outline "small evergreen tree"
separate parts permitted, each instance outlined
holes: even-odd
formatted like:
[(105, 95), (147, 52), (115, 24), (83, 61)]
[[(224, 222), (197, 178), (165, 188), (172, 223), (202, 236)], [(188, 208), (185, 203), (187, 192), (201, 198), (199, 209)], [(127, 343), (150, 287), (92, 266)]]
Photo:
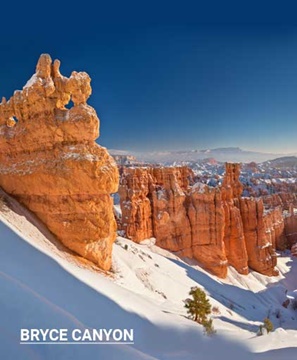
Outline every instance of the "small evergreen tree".
[(263, 334), (263, 326), (262, 323), (259, 327), (257, 335), (260, 336), (264, 335)]
[(206, 297), (206, 296), (205, 292), (201, 289), (197, 287), (192, 287), (190, 292), (189, 293), (192, 297), (192, 299), (189, 298), (185, 300), (185, 307), (190, 317), (191, 318), (195, 321), (201, 324), (203, 324), (203, 322), (207, 322), (207, 317), (211, 312), (211, 305), (209, 301)]
[(216, 333), (216, 331), (213, 326), (213, 321), (210, 317), (208, 320), (203, 321), (202, 326), (203, 324), (205, 334), (209, 336), (210, 336)]
[(274, 329), (272, 322), (267, 318), (265, 318), (264, 321), (264, 327), (267, 331), (267, 333), (272, 332)]

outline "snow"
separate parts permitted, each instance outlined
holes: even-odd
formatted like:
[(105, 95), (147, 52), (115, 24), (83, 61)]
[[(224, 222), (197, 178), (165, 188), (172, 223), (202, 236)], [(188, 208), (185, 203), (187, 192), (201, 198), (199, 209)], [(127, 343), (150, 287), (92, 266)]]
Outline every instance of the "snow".
[[(76, 152), (65, 152), (62, 157), (62, 159), (66, 159), (66, 160), (70, 159), (73, 160), (82, 161), (86, 160), (92, 162), (96, 162), (101, 160), (102, 158), (99, 156), (91, 154), (80, 153)], [(102, 170), (108, 170), (108, 167), (102, 167)]]
[(163, 189), (158, 189), (156, 193), (157, 195), (157, 199), (160, 200), (167, 200), (166, 194), (166, 190), (162, 188)]
[(142, 245), (147, 245), (149, 247), (155, 245), (156, 242), (156, 238), (152, 238), (154, 237), (150, 238), (144, 240), (139, 243)]
[(297, 300), (297, 290), (294, 290), (286, 293), (288, 294), (286, 295), (288, 299), (293, 300)]
[(35, 83), (39, 81), (42, 82), (42, 79), (37, 76), (38, 75), (34, 74), (32, 76), (27, 82), (23, 88), (23, 89), (31, 87)]
[(122, 215), (122, 211), (120, 205), (118, 204), (116, 205), (114, 205), (114, 211), (116, 218), (117, 218), (121, 219)]
[(197, 192), (201, 194), (205, 193), (207, 186), (207, 185), (200, 182), (198, 182), (194, 184), (191, 189), (191, 193)]
[[(0, 214), (0, 286), (1, 290), (0, 305), (1, 326), (0, 331), (0, 350), (5, 359), (87, 359), (91, 358), (110, 359), (234, 359), (291, 359), (297, 351), (297, 312), (280, 305), (296, 288), (297, 260), (286, 256), (278, 258), (280, 276), (271, 278), (252, 272), (246, 276), (240, 275), (231, 267), (227, 279), (221, 280), (203, 270), (192, 260), (190, 264), (171, 253), (156, 246), (154, 238), (137, 244), (119, 236), (114, 244), (112, 273), (105, 273), (87, 261), (72, 254), (56, 241), (35, 217), (14, 201), (14, 212), (7, 209)], [(104, 328), (134, 328), (135, 344), (131, 345), (47, 346), (19, 345), (19, 333), (21, 328), (79, 328), (83, 329)], [(183, 302), (192, 286), (199, 286), (207, 292), (212, 305), (220, 310), (213, 317), (217, 334), (211, 338), (204, 336), (201, 326), (187, 319)], [(267, 315), (277, 328), (273, 333), (263, 336), (256, 336), (257, 329)]]

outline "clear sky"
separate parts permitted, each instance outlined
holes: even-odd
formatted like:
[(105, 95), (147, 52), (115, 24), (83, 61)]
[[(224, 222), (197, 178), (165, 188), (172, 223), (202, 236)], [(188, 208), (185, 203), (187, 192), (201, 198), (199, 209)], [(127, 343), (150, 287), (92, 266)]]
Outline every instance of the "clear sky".
[(245, 149), (285, 153), (297, 151), (297, 18), (293, 1), (211, 1), (101, 1), (86, 1), (79, 2), (55, 1), (24, 2), (1, 5), (1, 17), (0, 96), (10, 97), (15, 89), (21, 89), (34, 71), (39, 54), (46, 52), (62, 61), (61, 72), (68, 77), (73, 70), (88, 72), (92, 79), (93, 94), (89, 101), (96, 109), (101, 121), (101, 135), (98, 142), (108, 148), (139, 150), (201, 149), (218, 147), (239, 146)]

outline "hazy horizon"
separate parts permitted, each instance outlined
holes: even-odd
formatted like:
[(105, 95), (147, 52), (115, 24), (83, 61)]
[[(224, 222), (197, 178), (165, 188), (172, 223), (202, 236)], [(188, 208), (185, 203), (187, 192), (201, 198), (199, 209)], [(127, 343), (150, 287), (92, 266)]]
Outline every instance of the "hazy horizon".
[[(219, 147), (209, 148), (185, 148), (175, 149), (171, 148), (163, 149), (148, 149), (144, 150), (138, 149), (140, 150), (127, 149), (113, 148), (107, 147), (111, 151), (115, 151), (122, 152), (126, 154), (131, 153), (152, 153), (157, 152), (155, 153), (176, 152), (181, 152), (186, 151), (184, 152), (197, 151), (205, 151), (209, 150), (212, 151), (216, 150), (233, 149), (239, 149), (240, 151), (247, 152), (253, 152), (266, 154), (290, 156), (297, 156), (297, 151), (287, 152), (278, 152), (274, 151), (272, 152), (266, 151), (262, 151), (258, 149), (251, 149), (243, 148), (239, 146), (217, 146)], [(100, 144), (100, 140), (99, 138), (98, 144)]]

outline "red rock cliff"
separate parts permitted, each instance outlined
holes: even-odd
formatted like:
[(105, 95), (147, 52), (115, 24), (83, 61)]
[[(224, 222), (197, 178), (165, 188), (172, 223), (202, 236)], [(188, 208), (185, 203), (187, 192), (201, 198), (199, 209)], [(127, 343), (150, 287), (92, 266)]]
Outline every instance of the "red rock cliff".
[(187, 213), (190, 220), (191, 230), (191, 256), (198, 260), (205, 268), (220, 277), (226, 277), (227, 273), (227, 267), (228, 263), (226, 255), (224, 239), (225, 217), (224, 208), (221, 197), (221, 193), (219, 189), (209, 187), (203, 184), (197, 183), (191, 189), (188, 195), (187, 208)]
[[(275, 245), (278, 250), (283, 250), (286, 248), (290, 249), (293, 244), (297, 242), (297, 212), (293, 209), (297, 207), (297, 200), (295, 192), (280, 192), (280, 193), (262, 197), (266, 209), (274, 209), (274, 213), (276, 208), (278, 212), (282, 212), (282, 216), (284, 219), (284, 223), (277, 227), (280, 229), (276, 232), (276, 240)], [(277, 216), (275, 217), (280, 217), (279, 213)], [(281, 235), (278, 234), (282, 231)]]
[[(274, 268), (276, 264), (275, 245), (284, 235), (284, 224), (280, 207), (265, 213), (262, 200), (250, 198), (241, 198), (242, 186), (239, 180), (240, 164), (226, 164), (226, 170), (224, 180), (221, 188), (215, 188), (199, 183), (190, 186), (188, 180), (192, 178), (192, 173), (184, 168), (160, 168), (124, 169), (121, 182), (120, 191), (124, 223), (130, 223), (129, 230), (125, 232), (131, 239), (135, 238), (139, 241), (152, 236), (156, 237), (157, 245), (166, 249), (176, 252), (181, 255), (195, 258), (207, 269), (221, 277), (226, 277), (228, 264), (233, 266), (239, 273), (248, 274), (248, 267), (264, 274), (273, 275), (277, 274)], [(135, 223), (134, 208), (149, 208), (147, 212), (141, 211)], [(130, 177), (134, 179), (132, 184), (137, 184), (136, 194), (131, 184)], [(139, 229), (150, 229), (147, 233), (143, 231), (135, 232), (135, 227)], [(124, 203), (128, 192), (130, 204)]]
[(293, 204), (296, 208), (297, 206), (297, 201), (296, 194), (292, 192), (280, 192), (280, 193), (264, 196), (263, 197), (263, 202), (266, 208), (272, 208), (280, 206), (282, 210), (286, 210), (288, 211)]
[(263, 203), (262, 199), (246, 198), (242, 198), (240, 201), (240, 206), (244, 229), (245, 240), (248, 257), (248, 264), (250, 268), (263, 274), (271, 276), (279, 274), (274, 268), (276, 264), (276, 257), (274, 245), (271, 239), (268, 235), (273, 229), (271, 223), (265, 220)]
[(289, 249), (293, 244), (297, 243), (297, 213), (294, 209), (293, 205), (291, 205), (288, 210), (285, 214), (285, 226), (286, 244), (285, 244)]
[(152, 225), (152, 214), (151, 203), (148, 197), (150, 191), (149, 189), (151, 182), (150, 174), (147, 169), (139, 168), (124, 168), (124, 176), (121, 176), (120, 184), (119, 188), (120, 202), (122, 213), (122, 221), (120, 225), (121, 230), (123, 230), (128, 238), (136, 242), (138, 242), (142, 240), (153, 236)]
[[(118, 182), (118, 171), (114, 161), (105, 149), (96, 144), (95, 140), (99, 135), (99, 120), (94, 109), (85, 103), (91, 94), (90, 77), (84, 72), (73, 72), (69, 78), (61, 75), (59, 70), (60, 62), (56, 59), (53, 64), (49, 55), (41, 55), (36, 68), (36, 72), (21, 91), (15, 91), (13, 96), (7, 101), (3, 98), (0, 109), (0, 185), (36, 214), (67, 247), (81, 255), (95, 262), (103, 269), (110, 269), (112, 244), (116, 236), (116, 226), (112, 210), (113, 203), (109, 193), (117, 192)], [(69, 110), (64, 107), (72, 100), (74, 106)]]
[(186, 194), (189, 184), (188, 179), (192, 174), (189, 168), (185, 167), (175, 168), (152, 168), (149, 170), (151, 177), (150, 192), (149, 196), (152, 206), (152, 221), (153, 233), (159, 246), (172, 251), (185, 251), (191, 248), (191, 228), (185, 205), (186, 199)]
[(243, 225), (241, 214), (239, 207), (239, 199), (243, 190), (243, 187), (239, 180), (240, 170), (240, 165), (236, 164), (226, 163), (225, 168), (225, 174), (221, 189), (225, 218), (224, 241), (226, 250), (226, 254), (229, 264), (233, 266), (240, 274), (248, 274), (248, 258), (245, 241)]

